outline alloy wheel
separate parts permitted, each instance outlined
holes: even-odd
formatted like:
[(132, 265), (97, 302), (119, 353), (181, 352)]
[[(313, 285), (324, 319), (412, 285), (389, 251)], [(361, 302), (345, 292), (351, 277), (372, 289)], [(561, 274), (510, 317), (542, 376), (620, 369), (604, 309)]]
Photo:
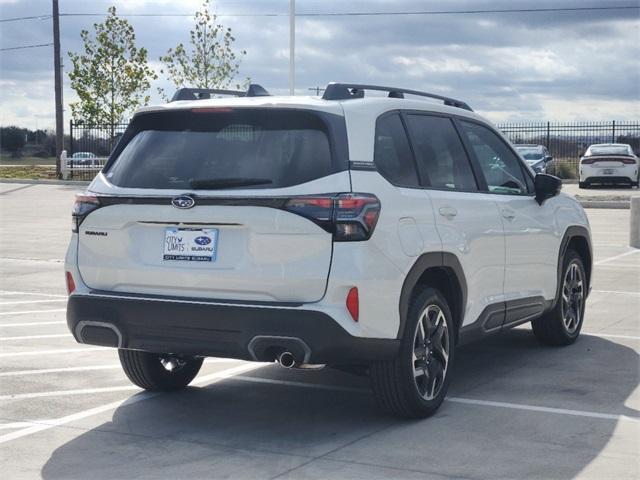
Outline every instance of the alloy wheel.
[(569, 334), (575, 333), (580, 323), (582, 317), (584, 302), (584, 284), (581, 270), (576, 262), (572, 262), (566, 271), (563, 283), (562, 298), (562, 318), (564, 327)]
[(451, 345), (449, 332), (444, 312), (438, 305), (431, 304), (424, 309), (418, 320), (414, 336), (412, 360), (415, 387), (424, 400), (433, 400), (441, 391), (447, 372)]

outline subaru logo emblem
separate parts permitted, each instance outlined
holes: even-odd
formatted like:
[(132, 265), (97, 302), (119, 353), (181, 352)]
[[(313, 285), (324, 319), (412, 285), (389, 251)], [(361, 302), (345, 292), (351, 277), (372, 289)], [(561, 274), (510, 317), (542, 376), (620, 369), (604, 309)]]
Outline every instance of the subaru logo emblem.
[(195, 200), (191, 196), (187, 195), (181, 195), (172, 199), (172, 205), (177, 208), (182, 209), (187, 209), (192, 208), (195, 204)]

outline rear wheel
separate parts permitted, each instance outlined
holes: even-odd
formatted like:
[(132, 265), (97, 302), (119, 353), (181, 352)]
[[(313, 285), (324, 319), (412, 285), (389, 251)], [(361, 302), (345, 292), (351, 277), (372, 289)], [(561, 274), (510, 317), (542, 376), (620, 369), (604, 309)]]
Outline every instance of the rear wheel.
[(589, 186), (590, 185), (586, 182), (584, 182), (580, 181), (578, 185), (579, 188), (582, 189), (587, 189)]
[(398, 356), (392, 360), (378, 362), (372, 365), (370, 372), (373, 391), (379, 406), (395, 415), (412, 418), (428, 417), (437, 410), (445, 397), (449, 384), (454, 357), (455, 336), (452, 315), (446, 300), (438, 290), (426, 287), (414, 300), (409, 312)]
[(568, 345), (574, 342), (579, 335), (583, 321), (587, 290), (587, 284), (585, 271), (582, 259), (576, 251), (570, 249), (566, 252), (563, 262), (560, 296), (557, 300), (554, 309), (541, 317), (532, 321), (533, 332), (541, 343), (551, 345)]
[(124, 371), (132, 383), (146, 390), (170, 391), (183, 389), (193, 380), (199, 371), (203, 362), (203, 358), (195, 357), (153, 353), (133, 350), (119, 349), (119, 358)]

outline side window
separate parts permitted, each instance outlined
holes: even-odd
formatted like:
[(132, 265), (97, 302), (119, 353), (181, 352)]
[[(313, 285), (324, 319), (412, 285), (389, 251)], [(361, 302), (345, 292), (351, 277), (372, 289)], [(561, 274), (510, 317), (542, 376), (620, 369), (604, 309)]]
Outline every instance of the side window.
[(529, 193), (524, 173), (520, 163), (516, 156), (507, 146), (499, 136), (486, 127), (474, 123), (462, 121), (461, 124), (464, 132), (475, 154), (486, 179), (489, 191), (493, 193), (516, 194), (525, 194)]
[(453, 124), (450, 118), (416, 114), (411, 114), (407, 117), (416, 154), (418, 166), (423, 178), (428, 179), (428, 185), (435, 188), (456, 190), (473, 191), (477, 190), (477, 185), (468, 158)]
[(405, 129), (401, 120), (399, 114), (391, 114), (378, 119), (376, 126), (374, 153), (374, 161), (379, 173), (391, 183), (398, 186), (415, 187), (419, 185), (412, 154)]

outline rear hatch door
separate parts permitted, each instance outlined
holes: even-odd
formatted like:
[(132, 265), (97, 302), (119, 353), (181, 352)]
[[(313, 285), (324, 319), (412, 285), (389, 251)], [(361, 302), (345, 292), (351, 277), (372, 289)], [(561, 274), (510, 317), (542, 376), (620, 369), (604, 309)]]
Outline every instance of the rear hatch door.
[(332, 255), (332, 233), (320, 224), (300, 214), (300, 209), (288, 208), (301, 199), (313, 199), (315, 195), (350, 191), (344, 121), (340, 115), (317, 111), (281, 108), (207, 108), (145, 113), (135, 118), (103, 171), (89, 189), (100, 197), (100, 207), (89, 213), (79, 226), (78, 266), (83, 280), (91, 289), (128, 293), (212, 299), (266, 302), (313, 302), (321, 299), (325, 291)]

